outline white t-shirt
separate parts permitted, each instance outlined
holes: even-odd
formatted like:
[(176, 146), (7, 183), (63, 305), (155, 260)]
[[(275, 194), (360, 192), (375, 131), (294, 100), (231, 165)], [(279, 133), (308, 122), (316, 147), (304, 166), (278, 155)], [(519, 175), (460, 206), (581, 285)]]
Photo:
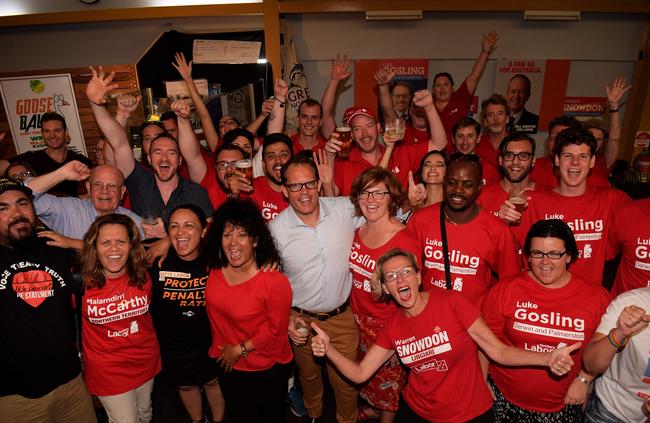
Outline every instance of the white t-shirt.
[[(622, 421), (631, 422), (646, 422), (646, 417), (641, 410), (644, 399), (650, 396), (650, 328), (646, 328), (632, 337), (626, 348), (615, 356), (609, 368), (596, 382), (596, 393), (606, 409)], [(650, 288), (641, 288), (626, 292), (618, 296), (608, 307), (596, 332), (607, 335), (611, 329), (616, 327), (617, 319), (625, 306), (634, 305), (642, 308), (650, 313)]]

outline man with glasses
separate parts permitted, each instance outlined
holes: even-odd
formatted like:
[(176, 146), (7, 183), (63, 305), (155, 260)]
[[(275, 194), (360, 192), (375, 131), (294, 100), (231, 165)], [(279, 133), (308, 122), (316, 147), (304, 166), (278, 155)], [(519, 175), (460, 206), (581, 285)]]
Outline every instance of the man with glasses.
[[(73, 161), (50, 173), (28, 179), (25, 184), (33, 191), (34, 197), (33, 201), (36, 213), (41, 220), (52, 231), (45, 231), (39, 232), (39, 236), (50, 239), (50, 245), (81, 250), (83, 246), (83, 238), (86, 232), (97, 217), (111, 213), (123, 214), (132, 218), (140, 230), (142, 238), (161, 236), (156, 227), (162, 225), (143, 225), (147, 230), (143, 231), (143, 226), (140, 217), (131, 211), (119, 206), (120, 202), (125, 191), (124, 178), (119, 170), (113, 166), (101, 165), (89, 170), (87, 166), (77, 161)], [(71, 197), (57, 197), (46, 193), (49, 187), (53, 186), (62, 181), (85, 181), (87, 190), (90, 194), (89, 198), (80, 199)]]
[(501, 172), (503, 176), (499, 183), (493, 184), (485, 188), (478, 199), (478, 203), (489, 212), (509, 223), (516, 224), (521, 217), (521, 213), (517, 211), (515, 205), (508, 199), (513, 195), (521, 193), (519, 197), (525, 199), (530, 191), (535, 190), (535, 184), (528, 178), (535, 163), (534, 153), (535, 149), (535, 140), (523, 133), (513, 133), (504, 138), (499, 147), (499, 156), (498, 160)]
[[(443, 184), (445, 202), (416, 210), (407, 225), (419, 241), (423, 251), (423, 266), (422, 281), (424, 290), (446, 288), (447, 284), (479, 307), (490, 286), (499, 280), (521, 271), (521, 261), (518, 255), (513, 237), (505, 224), (489, 212), (480, 208), (476, 203), (482, 188), (482, 174), (481, 161), (477, 155), (471, 154), (454, 153), (450, 158)], [(446, 246), (450, 279), (447, 282), (444, 246)], [(443, 237), (441, 220), (445, 224), (446, 242)]]
[(357, 359), (358, 330), (349, 305), (349, 299), (352, 283), (348, 262), (355, 230), (364, 220), (355, 216), (354, 207), (348, 198), (319, 198), (321, 184), (317, 167), (312, 160), (301, 154), (294, 157), (283, 165), (281, 174), (282, 190), (290, 205), (268, 224), (282, 256), (283, 268), (292, 285), (293, 297), (289, 331), (299, 372), (305, 406), (311, 421), (321, 421), (323, 410), (323, 399), (322, 364), (326, 365), (330, 382), (335, 394), (337, 411), (337, 422), (342, 423), (355, 423), (357, 408), (357, 390), (330, 365), (313, 356), (306, 332), (299, 332), (297, 325), (304, 325), (313, 319), (330, 336), (332, 344), (344, 355), (353, 360)]
[(582, 129), (565, 129), (558, 133), (554, 146), (554, 160), (560, 176), (559, 186), (551, 190), (537, 190), (531, 194), (527, 209), (522, 213), (521, 224), (511, 228), (522, 246), (527, 232), (534, 222), (544, 219), (560, 219), (567, 223), (574, 233), (579, 251), (579, 256), (572, 265), (572, 272), (579, 275), (588, 282), (600, 285), (603, 279), (604, 263), (606, 259), (607, 239), (612, 227), (612, 218), (614, 210), (628, 203), (630, 199), (623, 193), (614, 189), (589, 186), (587, 180), (590, 169), (595, 165), (596, 141), (592, 134)]

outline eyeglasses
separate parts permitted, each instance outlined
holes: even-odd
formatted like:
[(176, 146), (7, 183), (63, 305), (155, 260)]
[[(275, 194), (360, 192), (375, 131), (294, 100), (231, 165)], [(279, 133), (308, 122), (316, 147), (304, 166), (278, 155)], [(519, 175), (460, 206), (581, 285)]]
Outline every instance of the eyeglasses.
[(25, 171), (19, 172), (9, 177), (11, 179), (22, 181), (26, 178), (32, 176), (32, 172), (27, 170)]
[(561, 258), (568, 253), (566, 252), (568, 251), (560, 252), (553, 251), (545, 253), (541, 251), (537, 250), (534, 250), (529, 253), (530, 258), (540, 259), (544, 257), (548, 257), (548, 259), (555, 260), (557, 260)]
[(512, 161), (516, 158), (515, 157), (521, 161), (528, 161), (532, 158), (533, 154), (529, 152), (521, 152), (517, 153), (511, 152), (505, 152), (501, 155), (504, 161)]
[(121, 185), (111, 183), (105, 184), (101, 182), (94, 182), (90, 185), (92, 190), (97, 191), (102, 191), (105, 189), (110, 192), (117, 192), (121, 186)]
[(230, 168), (234, 169), (236, 164), (236, 161), (218, 161), (220, 162), (216, 162), (216, 165), (217, 169), (222, 170), (226, 170)]
[(452, 153), (449, 157), (448, 163), (453, 163), (459, 161), (467, 161), (472, 163), (479, 164), (481, 163), (481, 159), (478, 155), (474, 153), (464, 154), (461, 152), (457, 151), (457, 152)]
[(358, 194), (359, 199), (367, 200), (367, 199), (371, 198), (379, 200), (381, 200), (385, 198), (385, 196), (390, 194), (390, 192), (386, 191), (363, 191)]
[(226, 126), (234, 125), (236, 124), (235, 120), (232, 119), (229, 119), (219, 122), (219, 127), (222, 128)]
[(415, 268), (411, 266), (408, 266), (403, 268), (396, 271), (388, 272), (384, 273), (383, 278), (385, 282), (393, 282), (397, 280), (400, 275), (404, 278), (407, 278), (415, 274)]
[(298, 192), (302, 190), (303, 188), (307, 188), (309, 190), (313, 190), (317, 188), (318, 186), (318, 180), (313, 180), (303, 183), (299, 183), (285, 184), (285, 185), (290, 192)]

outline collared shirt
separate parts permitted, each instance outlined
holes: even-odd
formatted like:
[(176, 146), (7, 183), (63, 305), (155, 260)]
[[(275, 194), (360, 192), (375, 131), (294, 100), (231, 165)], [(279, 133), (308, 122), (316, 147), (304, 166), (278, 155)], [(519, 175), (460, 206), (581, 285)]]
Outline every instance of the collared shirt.
[(354, 207), (348, 198), (338, 197), (319, 198), (320, 216), (315, 228), (304, 223), (297, 215), (292, 207), (288, 207), (269, 223), (269, 228), (275, 239), (278, 249), (281, 253), (284, 272), (290, 280), (293, 292), (292, 305), (313, 312), (328, 312), (342, 305), (349, 297), (352, 284), (348, 261), (356, 228), (364, 222), (363, 218), (354, 216)]
[(176, 206), (187, 204), (195, 204), (203, 210), (206, 216), (212, 216), (213, 210), (207, 192), (199, 185), (185, 179), (179, 176), (177, 185), (166, 204), (164, 201), (156, 184), (156, 179), (154, 173), (145, 170), (140, 163), (136, 163), (134, 169), (126, 178), (125, 183), (128, 188), (132, 207), (132, 211), (139, 215), (149, 211), (155, 211), (161, 218), (167, 227), (169, 216)]
[[(81, 240), (87, 231), (98, 216), (97, 212), (90, 198), (81, 199), (73, 197), (58, 197), (48, 194), (34, 192), (34, 204), (35, 210), (40, 219), (51, 229), (56, 232), (67, 237)], [(117, 207), (114, 212), (118, 214), (127, 215), (134, 221), (140, 232), (141, 237), (144, 238), (144, 234), (141, 227), (141, 218), (131, 211), (122, 207)]]

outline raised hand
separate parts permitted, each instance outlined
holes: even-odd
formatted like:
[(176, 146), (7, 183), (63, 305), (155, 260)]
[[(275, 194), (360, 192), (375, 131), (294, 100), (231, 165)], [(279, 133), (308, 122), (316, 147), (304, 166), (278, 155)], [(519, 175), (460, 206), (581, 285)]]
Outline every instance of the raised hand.
[(59, 168), (59, 171), (63, 176), (66, 180), (75, 181), (81, 181), (86, 179), (90, 176), (91, 172), (87, 165), (84, 164), (77, 160), (73, 160), (65, 164)]
[(547, 360), (547, 365), (551, 371), (553, 373), (559, 376), (562, 376), (569, 372), (574, 364), (574, 362), (570, 354), (582, 346), (582, 342), (578, 342), (569, 346), (557, 348), (550, 353), (549, 354)]
[(344, 54), (342, 58), (338, 53), (335, 59), (333, 57), (332, 62), (331, 79), (336, 81), (340, 81), (348, 78), (352, 73), (348, 70), (352, 62)]
[(422, 90), (419, 90), (414, 93), (413, 100), (414, 105), (424, 108), (428, 106), (433, 106), (433, 98), (430, 91), (426, 89)]
[(617, 323), (617, 328), (624, 337), (628, 337), (646, 328), (650, 321), (650, 317), (643, 308), (633, 305), (625, 307), (619, 316)]
[(491, 52), (496, 48), (496, 44), (499, 38), (497, 33), (494, 31), (490, 31), (489, 33), (485, 34), (483, 34), (482, 46), (482, 50), (487, 53)]
[(320, 357), (325, 356), (329, 348), (330, 340), (329, 336), (323, 331), (319, 327), (315, 322), (311, 322), (311, 328), (315, 331), (317, 335), (313, 337), (311, 342), (312, 352), (315, 356)]
[(341, 149), (342, 143), (343, 142), (339, 140), (339, 136), (337, 132), (332, 132), (330, 138), (326, 143), (324, 150), (330, 155), (335, 156)]
[(382, 68), (376, 72), (374, 77), (377, 84), (378, 85), (386, 85), (390, 84), (396, 75), (396, 72), (390, 72), (388, 68)]
[(184, 100), (180, 99), (175, 101), (171, 104), (171, 108), (178, 117), (186, 119), (189, 118), (189, 117), (191, 113), (191, 109), (189, 103)]
[(421, 204), (425, 202), (427, 197), (427, 193), (424, 184), (420, 183), (416, 184), (414, 180), (413, 173), (412, 171), (409, 171), (408, 178), (409, 176), (408, 185), (408, 201), (411, 206), (416, 206)]
[(612, 84), (612, 86), (606, 85), (606, 90), (608, 102), (617, 106), (619, 102), (627, 90), (628, 91), (632, 86), (630, 85), (626, 86), (626, 81), (623, 76), (616, 78)]
[(115, 89), (119, 86), (117, 83), (111, 83), (115, 75), (115, 72), (111, 72), (108, 76), (106, 76), (102, 66), (99, 66), (97, 71), (93, 67), (89, 67), (92, 73), (92, 77), (86, 88), (86, 95), (90, 102), (97, 105), (102, 105), (106, 103), (106, 94)]
[(136, 110), (142, 98), (141, 94), (136, 97), (130, 94), (119, 94), (117, 98), (118, 113), (128, 119), (131, 113)]
[(268, 116), (273, 111), (273, 107), (276, 99), (270, 98), (264, 101), (261, 107), (261, 114)]
[(316, 164), (320, 180), (324, 184), (332, 184), (334, 177), (334, 156), (328, 154), (322, 149), (312, 153), (315, 164)]
[(288, 90), (288, 86), (287, 82), (281, 79), (275, 79), (274, 84), (274, 97), (277, 99), (281, 101), (285, 101)]
[(188, 63), (185, 58), (184, 54), (181, 52), (175, 53), (175, 62), (172, 62), (172, 66), (178, 71), (183, 80), (192, 80), (192, 60)]

